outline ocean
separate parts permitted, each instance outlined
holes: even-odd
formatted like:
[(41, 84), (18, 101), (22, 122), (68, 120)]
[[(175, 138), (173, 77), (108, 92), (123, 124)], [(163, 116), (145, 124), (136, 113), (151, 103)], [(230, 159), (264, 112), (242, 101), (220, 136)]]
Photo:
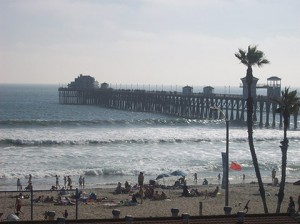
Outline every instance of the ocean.
[[(0, 190), (15, 190), (18, 177), (24, 187), (27, 183), (29, 174), (31, 174), (34, 189), (48, 189), (55, 184), (55, 175), (59, 176), (60, 182), (63, 186), (63, 177), (69, 175), (73, 181), (75, 187), (78, 186), (78, 179), (80, 175), (85, 176), (85, 184), (86, 188), (101, 187), (115, 187), (118, 182), (124, 183), (127, 179), (131, 184), (137, 183), (138, 172), (144, 172), (146, 182), (153, 180), (160, 174), (180, 170), (187, 174), (186, 180), (188, 184), (193, 184), (193, 174), (198, 173), (198, 184), (202, 184), (202, 180), (206, 178), (209, 183), (218, 183), (217, 177), (219, 173), (223, 174), (221, 152), (225, 152), (226, 144), (226, 126), (224, 120), (193, 120), (158, 114), (125, 111), (110, 109), (92, 105), (62, 105), (58, 103), (58, 85), (18, 85), (0, 84)], [(283, 138), (283, 129), (277, 128), (254, 128), (254, 142), (263, 180), (265, 183), (271, 182), (271, 170), (275, 168), (280, 180), (281, 164), (281, 157), (280, 142)], [(255, 174), (248, 145), (246, 127), (230, 124), (229, 133), (229, 161), (238, 162), (242, 167), (242, 171), (230, 170), (229, 177), (230, 183), (240, 183), (244, 173), (247, 182), (256, 181)], [(300, 167), (300, 134), (298, 130), (290, 129), (288, 133), (289, 143), (287, 170), (287, 182), (299, 181)], [(158, 180), (164, 184), (173, 184), (178, 177), (172, 176)], [(232, 93), (241, 93), (241, 89), (237, 87), (229, 87)], [(214, 92), (224, 93), (227, 88), (221, 87)]]

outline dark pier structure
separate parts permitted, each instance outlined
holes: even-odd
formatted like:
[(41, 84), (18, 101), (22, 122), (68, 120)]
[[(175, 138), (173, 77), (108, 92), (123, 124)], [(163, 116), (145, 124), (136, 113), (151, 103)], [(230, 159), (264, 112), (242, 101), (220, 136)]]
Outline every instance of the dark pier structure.
[[(182, 92), (151, 91), (139, 90), (133, 90), (121, 89), (117, 90), (110, 88), (107, 83), (102, 83), (100, 87), (98, 83), (90, 76), (80, 76), (74, 80), (76, 81), (69, 84), (67, 88), (59, 87), (59, 104), (99, 105), (104, 107), (141, 112), (159, 113), (182, 117), (192, 119), (224, 119), (223, 114), (228, 120), (233, 121), (244, 122), (247, 116), (246, 98), (247, 88), (245, 84), (245, 78), (241, 79), (243, 83), (243, 95), (223, 94), (216, 94), (213, 92), (214, 88), (209, 86), (203, 88), (203, 93), (193, 93), (193, 88), (189, 86), (184, 86)], [(281, 128), (283, 121), (281, 115), (274, 112), (278, 105), (270, 98), (279, 97), (281, 92), (281, 80), (276, 77), (270, 77), (266, 85), (256, 86), (256, 77), (253, 85), (254, 103), (254, 120), (261, 126), (270, 126), (275, 127), (277, 122)], [(267, 88), (267, 96), (256, 96), (256, 88)], [(297, 116), (294, 116), (294, 128), (297, 129)], [(221, 110), (215, 110), (211, 107), (217, 107)]]

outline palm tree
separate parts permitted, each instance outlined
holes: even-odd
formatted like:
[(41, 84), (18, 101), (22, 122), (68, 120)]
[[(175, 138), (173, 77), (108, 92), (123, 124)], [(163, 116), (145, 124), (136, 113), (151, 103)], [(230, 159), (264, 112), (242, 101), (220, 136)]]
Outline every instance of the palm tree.
[(265, 214), (268, 213), (268, 209), (266, 201), (265, 191), (262, 180), (261, 176), (258, 162), (253, 141), (253, 99), (251, 89), (252, 84), (253, 80), (252, 67), (256, 65), (259, 67), (263, 66), (264, 64), (268, 64), (269, 62), (264, 56), (264, 52), (257, 50), (257, 46), (253, 46), (249, 45), (247, 52), (239, 48), (239, 52), (235, 53), (235, 56), (239, 59), (241, 63), (247, 66), (246, 81), (248, 89), (247, 104), (247, 119), (248, 137), (248, 141), (251, 154), (253, 163), (255, 170), (256, 176), (258, 180), (260, 194), (262, 199)]
[(287, 131), (289, 127), (290, 121), (290, 115), (294, 115), (298, 114), (300, 103), (299, 99), (297, 96), (297, 92), (296, 90), (292, 91), (289, 91), (289, 88), (285, 88), (285, 90), (281, 92), (282, 95), (280, 99), (275, 99), (275, 101), (279, 104), (279, 108), (276, 109), (276, 112), (281, 114), (283, 118), (284, 128), (284, 137), (280, 147), (282, 152), (282, 172), (280, 186), (278, 196), (277, 206), (276, 213), (280, 213), (280, 210), (281, 206), (284, 196), (285, 183), (286, 177), (287, 154), (288, 146)]

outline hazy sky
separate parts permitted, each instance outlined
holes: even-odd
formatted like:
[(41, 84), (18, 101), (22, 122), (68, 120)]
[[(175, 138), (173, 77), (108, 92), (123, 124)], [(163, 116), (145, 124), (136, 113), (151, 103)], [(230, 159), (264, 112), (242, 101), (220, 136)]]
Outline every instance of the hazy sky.
[(266, 83), (267, 77), (276, 76), (282, 78), (282, 86), (300, 87), (300, 0), (136, 0), (0, 0), (0, 83), (52, 83), (60, 85), (69, 83), (80, 74), (93, 76), (100, 82), (107, 82), (113, 84), (136, 84), (181, 85), (202, 86), (206, 85), (219, 86), (238, 86), (241, 78), (245, 76), (246, 67), (240, 63), (234, 55), (239, 48), (246, 49), (248, 45), (257, 45), (272, 63), (261, 68), (254, 67), (254, 75), (260, 79), (258, 83)]

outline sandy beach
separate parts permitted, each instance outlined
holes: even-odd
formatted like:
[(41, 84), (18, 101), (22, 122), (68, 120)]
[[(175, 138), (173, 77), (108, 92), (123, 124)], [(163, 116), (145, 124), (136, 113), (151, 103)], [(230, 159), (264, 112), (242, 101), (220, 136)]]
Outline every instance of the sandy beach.
[[(138, 204), (134, 206), (125, 206), (123, 202), (127, 199), (131, 200), (131, 194), (113, 194), (114, 189), (108, 188), (99, 188), (95, 189), (83, 189), (84, 195), (96, 194), (97, 200), (90, 200), (85, 202), (80, 201), (78, 207), (78, 219), (99, 219), (112, 218), (112, 210), (117, 209), (121, 211), (120, 218), (130, 215), (134, 217), (164, 217), (171, 216), (171, 209), (175, 208), (179, 209), (179, 216), (183, 213), (187, 213), (193, 216), (199, 215), (199, 207), (201, 201), (202, 203), (202, 215), (220, 215), (224, 214), (223, 208), (224, 206), (224, 195), (225, 191), (221, 189), (216, 197), (204, 196), (182, 197), (182, 189), (167, 189), (155, 188), (160, 194), (163, 190), (167, 196), (167, 200), (156, 200), (144, 199), (142, 205), (138, 197)], [(238, 184), (230, 185), (229, 192), (229, 204), (232, 208), (232, 214), (244, 209), (245, 204), (250, 200), (248, 213), (252, 214), (259, 213), (264, 213), (260, 196), (258, 193), (258, 185), (255, 183), (247, 183), (245, 184)], [(55, 211), (55, 218), (62, 217), (65, 210), (69, 213), (68, 219), (75, 219), (76, 205), (55, 205), (52, 203), (35, 202), (33, 208), (33, 220), (43, 220), (45, 211)], [(2, 220), (5, 220), (8, 214), (15, 212), (15, 204), (17, 192), (1, 193), (1, 198), (0, 211), (3, 213)], [(289, 196), (293, 196), (296, 204), (298, 210), (297, 199), (300, 192), (300, 187), (287, 182), (285, 190), (285, 197), (282, 206), (281, 212), (286, 212), (289, 200)], [(275, 213), (277, 200), (278, 187), (274, 187), (269, 185), (265, 185), (265, 189), (267, 193), (267, 201), (269, 213)], [(19, 215), (22, 220), (30, 220), (31, 215), (30, 208), (30, 199), (22, 198), (22, 210), (23, 214)], [(211, 185), (205, 186), (199, 185), (189, 186), (189, 189), (198, 189), (199, 192), (212, 192), (216, 187), (216, 185)], [(57, 197), (58, 192), (37, 192), (34, 193), (34, 200), (40, 196), (52, 196)], [(29, 195), (28, 192), (23, 192), (24, 196)], [(136, 188), (133, 193), (139, 192)]]

